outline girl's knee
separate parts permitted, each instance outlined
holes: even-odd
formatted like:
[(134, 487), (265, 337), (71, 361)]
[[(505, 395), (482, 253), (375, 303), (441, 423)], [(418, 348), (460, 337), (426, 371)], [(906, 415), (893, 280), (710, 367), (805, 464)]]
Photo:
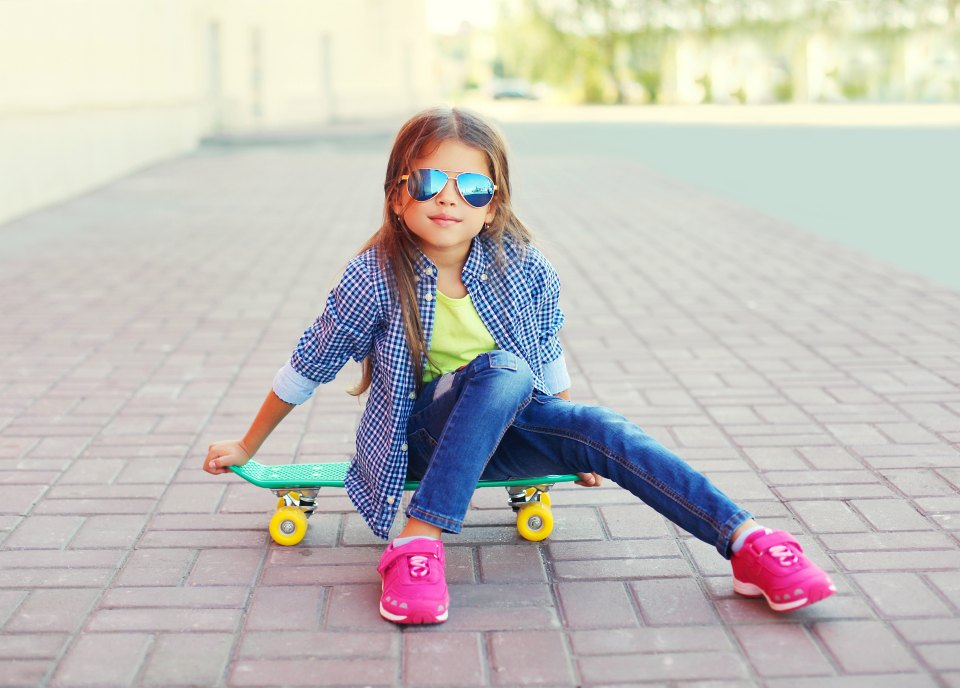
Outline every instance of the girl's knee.
[(505, 397), (514, 397), (519, 401), (528, 397), (532, 394), (534, 382), (532, 372), (528, 364), (520, 357), (510, 352), (501, 350), (493, 350), (485, 354), (487, 366), (487, 374), (496, 380), (496, 386), (501, 395)]

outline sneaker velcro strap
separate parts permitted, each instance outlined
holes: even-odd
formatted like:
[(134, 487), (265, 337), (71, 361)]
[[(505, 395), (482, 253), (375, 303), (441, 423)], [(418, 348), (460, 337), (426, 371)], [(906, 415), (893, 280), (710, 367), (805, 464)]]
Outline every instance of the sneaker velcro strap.
[(444, 554), (442, 541), (438, 540), (419, 539), (398, 547), (390, 546), (388, 550), (384, 552), (377, 567), (378, 572), (382, 573), (395, 561), (401, 557), (414, 555), (418, 555), (432, 557), (444, 564)]
[(768, 534), (765, 534), (753, 540), (750, 544), (753, 549), (758, 552), (764, 552), (777, 545), (793, 545), (798, 551), (802, 553), (803, 549), (793, 536), (784, 531), (774, 531)]

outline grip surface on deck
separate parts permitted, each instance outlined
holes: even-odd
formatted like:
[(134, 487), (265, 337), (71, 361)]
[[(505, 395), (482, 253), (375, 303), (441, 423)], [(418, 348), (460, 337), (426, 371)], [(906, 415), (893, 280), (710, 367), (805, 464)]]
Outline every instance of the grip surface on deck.
[[(316, 463), (273, 465), (264, 465), (252, 460), (241, 466), (230, 466), (231, 470), (249, 482), (260, 487), (275, 489), (284, 489), (298, 487), (342, 487), (350, 462)], [(477, 487), (518, 486), (526, 486), (577, 481), (579, 477), (573, 474), (562, 474), (510, 480), (488, 481), (480, 481)], [(406, 481), (405, 489), (416, 489), (419, 481)]]

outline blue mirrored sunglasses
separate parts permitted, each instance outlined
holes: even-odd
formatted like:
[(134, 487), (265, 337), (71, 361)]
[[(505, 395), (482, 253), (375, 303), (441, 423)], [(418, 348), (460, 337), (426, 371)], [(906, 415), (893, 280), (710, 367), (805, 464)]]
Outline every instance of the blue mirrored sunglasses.
[(491, 202), (497, 187), (489, 177), (479, 173), (467, 172), (451, 175), (442, 170), (429, 168), (415, 170), (401, 177), (399, 183), (406, 182), (408, 192), (413, 199), (419, 202), (425, 202), (439, 194), (451, 178), (455, 180), (457, 190), (466, 203), (472, 207), (479, 208), (486, 206)]

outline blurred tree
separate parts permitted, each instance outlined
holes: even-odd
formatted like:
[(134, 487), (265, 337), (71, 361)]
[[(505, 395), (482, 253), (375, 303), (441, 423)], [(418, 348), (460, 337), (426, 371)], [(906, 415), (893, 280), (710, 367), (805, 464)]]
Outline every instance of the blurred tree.
[[(671, 42), (679, 35), (696, 37), (706, 46), (729, 46), (744, 38), (759, 46), (778, 76), (768, 96), (780, 102), (795, 97), (792, 73), (805, 67), (794, 64), (812, 34), (828, 35), (841, 50), (878, 53), (885, 56), (898, 48), (890, 48), (890, 36), (899, 40), (916, 30), (931, 29), (948, 33), (957, 45), (960, 16), (960, 0), (681, 0), (525, 0), (521, 3), (503, 1), (499, 37), (502, 75), (549, 83), (585, 102), (637, 102), (636, 91), (644, 91), (648, 102), (657, 102), (664, 74), (662, 58)], [(884, 96), (884, 89), (864, 83), (891, 82), (891, 74), (864, 76), (850, 73), (842, 90), (847, 99)], [(744, 103), (748, 94), (741, 84), (728, 94), (711, 94), (710, 73), (700, 75), (708, 99), (729, 95)]]

